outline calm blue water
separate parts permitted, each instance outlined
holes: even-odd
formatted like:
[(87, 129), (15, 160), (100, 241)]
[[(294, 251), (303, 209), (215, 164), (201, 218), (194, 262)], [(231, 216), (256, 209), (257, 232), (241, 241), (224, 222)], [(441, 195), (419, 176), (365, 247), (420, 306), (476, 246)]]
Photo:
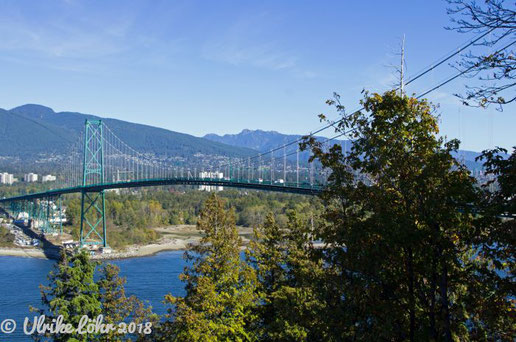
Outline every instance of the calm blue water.
[[(40, 306), (41, 300), (39, 289), (41, 283), (47, 284), (47, 274), (53, 267), (54, 261), (41, 259), (4, 256), (0, 256), (0, 322), (7, 318), (16, 320), (17, 328), (15, 333), (7, 335), (0, 332), (0, 341), (30, 341), (32, 340), (23, 334), (23, 322), (25, 317), (33, 317), (34, 313), (29, 312), (29, 305)], [(122, 276), (126, 277), (127, 281), (125, 286), (127, 295), (135, 295), (144, 300), (148, 300), (155, 313), (162, 314), (166, 312), (166, 308), (161, 302), (165, 294), (184, 295), (184, 285), (178, 278), (186, 263), (182, 258), (184, 251), (172, 251), (170, 252), (163, 252), (153, 256), (112, 261), (120, 267)]]

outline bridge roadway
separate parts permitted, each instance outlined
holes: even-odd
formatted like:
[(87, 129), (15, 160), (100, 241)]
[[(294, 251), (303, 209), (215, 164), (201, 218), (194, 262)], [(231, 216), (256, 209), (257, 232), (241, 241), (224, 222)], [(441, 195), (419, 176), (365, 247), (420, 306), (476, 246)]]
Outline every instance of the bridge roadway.
[(158, 186), (167, 185), (190, 185), (197, 186), (201, 185), (214, 186), (219, 186), (248, 189), (290, 193), (309, 195), (318, 195), (322, 190), (322, 186), (313, 186), (302, 182), (298, 188), (295, 183), (277, 184), (268, 184), (254, 181), (238, 180), (215, 179), (199, 178), (157, 178), (155, 179), (146, 179), (87, 185), (63, 188), (28, 194), (7, 198), (0, 199), (0, 203), (51, 197), (65, 194), (87, 192), (98, 192), (103, 190), (140, 187)]

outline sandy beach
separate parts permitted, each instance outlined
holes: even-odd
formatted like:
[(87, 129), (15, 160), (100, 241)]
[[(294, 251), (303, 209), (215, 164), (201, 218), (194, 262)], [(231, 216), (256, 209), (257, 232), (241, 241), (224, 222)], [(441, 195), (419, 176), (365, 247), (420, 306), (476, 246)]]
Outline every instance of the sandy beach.
[[(114, 251), (113, 253), (105, 254), (99, 254), (92, 256), (92, 259), (116, 259), (138, 257), (150, 256), (163, 251), (176, 250), (185, 250), (190, 242), (185, 240), (174, 240), (167, 241), (162, 241), (152, 244), (139, 246), (135, 245), (130, 246), (122, 251)], [(38, 248), (8, 247), (0, 247), (0, 256), (12, 256), (34, 258), (52, 259), (52, 256), (57, 256), (57, 252), (50, 255), (44, 249)]]
[[(190, 244), (195, 244), (200, 240), (201, 236), (195, 225), (176, 225), (172, 226), (153, 228), (163, 236), (156, 243), (144, 245), (134, 245), (126, 247), (124, 251), (115, 251), (109, 254), (100, 254), (93, 257), (95, 259), (115, 259), (150, 256), (163, 251), (180, 250), (186, 250)], [(238, 227), (239, 234), (241, 237), (244, 245), (248, 244), (252, 228)]]
[[(160, 227), (154, 229), (163, 236), (155, 243), (144, 245), (132, 245), (128, 246), (122, 250), (115, 250), (111, 253), (93, 255), (91, 259), (105, 260), (129, 258), (150, 256), (163, 251), (180, 250), (186, 250), (190, 244), (194, 244), (200, 240), (201, 236), (197, 230), (195, 225), (174, 225), (176, 226)], [(0, 247), (0, 256), (14, 256), (38, 258), (56, 258), (58, 255), (56, 248), (51, 250), (47, 249), (27, 247)], [(240, 235), (245, 245), (249, 241), (248, 239), (252, 231), (252, 228), (238, 227)]]
[(12, 247), (0, 247), (0, 256), (16, 256), (20, 257), (43, 258), (47, 258), (47, 257), (42, 249), (36, 248), (32, 248)]
[(113, 251), (112, 253), (104, 254), (98, 254), (93, 256), (92, 259), (103, 260), (121, 259), (126, 258), (141, 257), (150, 256), (160, 252), (166, 251), (177, 250), (187, 250), (189, 243), (195, 243), (196, 240), (182, 240), (174, 239), (168, 240), (161, 239), (157, 242), (152, 244), (144, 245), (132, 245), (127, 247), (122, 251)]

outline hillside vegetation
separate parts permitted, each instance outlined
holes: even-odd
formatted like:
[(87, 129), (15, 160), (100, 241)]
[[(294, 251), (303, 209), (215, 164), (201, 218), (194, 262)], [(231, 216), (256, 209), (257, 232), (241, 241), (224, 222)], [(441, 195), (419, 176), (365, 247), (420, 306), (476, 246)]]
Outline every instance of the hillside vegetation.
[[(106, 197), (106, 214), (109, 244), (113, 247), (119, 248), (132, 244), (144, 244), (155, 242), (160, 236), (153, 228), (183, 224), (196, 225), (202, 205), (209, 197), (209, 193), (189, 189), (184, 192), (172, 191), (165, 189), (143, 189), (135, 193), (123, 193), (119, 195), (109, 192)], [(319, 199), (305, 196), (285, 194), (260, 192), (256, 191), (244, 192), (236, 190), (226, 190), (218, 194), (223, 198), (227, 199), (228, 207), (234, 208), (235, 212), (236, 222), (239, 226), (254, 227), (264, 224), (266, 213), (273, 213), (277, 221), (281, 223), (287, 223), (287, 211), (294, 210), (300, 212), (304, 218), (308, 219), (320, 212), (321, 207)], [(80, 196), (70, 196), (65, 203), (67, 207), (67, 215), (71, 224), (64, 228), (71, 232), (76, 240), (79, 236), (80, 212)]]
[(208, 155), (218, 155), (240, 157), (251, 155), (256, 152), (246, 148), (235, 147), (186, 134), (155, 127), (92, 115), (73, 112), (55, 112), (50, 108), (40, 105), (28, 104), (8, 110), (0, 109), (0, 156), (14, 156), (26, 161), (42, 154), (50, 156), (57, 154), (64, 154), (71, 148), (73, 144), (78, 142), (86, 119), (102, 119), (109, 128), (122, 140), (136, 150), (142, 153), (151, 153), (161, 156), (169, 156), (189, 157), (198, 153)]

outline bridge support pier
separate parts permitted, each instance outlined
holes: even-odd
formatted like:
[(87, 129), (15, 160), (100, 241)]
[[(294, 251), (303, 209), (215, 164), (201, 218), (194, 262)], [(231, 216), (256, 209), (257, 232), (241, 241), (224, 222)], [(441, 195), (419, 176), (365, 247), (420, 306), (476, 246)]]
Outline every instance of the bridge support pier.
[[(105, 197), (104, 190), (89, 192), (83, 190), (81, 193), (81, 213), (80, 236), (80, 246), (89, 245), (101, 245), (107, 248), (107, 242), (105, 212)], [(104, 146), (103, 125), (101, 120), (85, 120), (85, 127), (84, 153), (83, 172), (83, 186), (90, 184), (104, 184)]]
[(106, 223), (105, 214), (105, 195), (103, 191), (96, 193), (81, 192), (81, 212), (80, 235), (80, 246), (89, 245), (101, 245), (107, 247)]

